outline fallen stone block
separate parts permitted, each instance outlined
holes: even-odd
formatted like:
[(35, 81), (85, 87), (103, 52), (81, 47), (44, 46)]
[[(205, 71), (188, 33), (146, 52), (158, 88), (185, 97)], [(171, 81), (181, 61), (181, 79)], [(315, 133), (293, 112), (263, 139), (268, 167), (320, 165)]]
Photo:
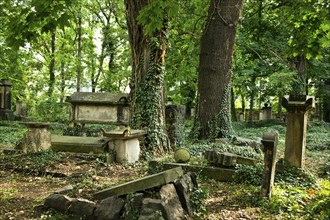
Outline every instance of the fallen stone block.
[(124, 206), (124, 199), (120, 198), (121, 197), (113, 196), (115, 197), (110, 197), (103, 200), (100, 203), (96, 208), (94, 213), (95, 219), (100, 220), (116, 220), (120, 219), (120, 215), (121, 211)]
[(139, 217), (138, 220), (155, 220), (162, 219), (169, 220), (166, 213), (165, 208), (161, 199), (156, 199), (147, 198), (143, 199), (141, 212)]
[(174, 182), (174, 185), (176, 189), (176, 191), (178, 195), (183, 209), (190, 215), (192, 215), (194, 210), (193, 204), (191, 202), (191, 197), (194, 190), (198, 188), (197, 181), (197, 177), (195, 173), (190, 172), (184, 175), (179, 179)]
[(93, 215), (94, 211), (96, 207), (96, 203), (88, 200), (87, 199), (77, 198), (76, 198), (71, 200), (70, 206), (68, 211), (73, 214), (76, 215), (87, 218), (89, 217), (90, 219)]
[(64, 213), (68, 211), (70, 204), (72, 200), (70, 197), (64, 195), (58, 194), (51, 194), (45, 199), (44, 204), (45, 207), (54, 209), (56, 211)]
[(152, 175), (133, 181), (129, 182), (110, 188), (104, 190), (96, 193), (94, 194), (94, 198), (100, 200), (108, 197), (115, 196), (125, 195), (131, 193), (144, 190), (163, 185), (175, 180), (176, 179), (183, 175), (183, 171), (181, 167), (176, 167), (172, 169), (171, 169)]
[(178, 196), (175, 188), (173, 184), (169, 184), (162, 186), (162, 187), (160, 191), (160, 196), (163, 203), (163, 205), (165, 209), (167, 217), (168, 220), (177, 220), (186, 219), (186, 217), (185, 213)]

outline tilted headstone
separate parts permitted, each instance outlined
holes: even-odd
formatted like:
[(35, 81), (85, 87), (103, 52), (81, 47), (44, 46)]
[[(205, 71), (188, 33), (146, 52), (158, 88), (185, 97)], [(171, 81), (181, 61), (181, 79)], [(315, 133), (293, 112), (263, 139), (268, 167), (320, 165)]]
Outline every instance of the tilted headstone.
[(276, 153), (278, 138), (278, 134), (276, 133), (265, 132), (263, 135), (261, 142), (263, 144), (264, 148), (264, 167), (262, 183), (261, 192), (261, 197), (266, 197), (271, 198), (271, 192), (274, 181), (275, 173), (275, 169)]

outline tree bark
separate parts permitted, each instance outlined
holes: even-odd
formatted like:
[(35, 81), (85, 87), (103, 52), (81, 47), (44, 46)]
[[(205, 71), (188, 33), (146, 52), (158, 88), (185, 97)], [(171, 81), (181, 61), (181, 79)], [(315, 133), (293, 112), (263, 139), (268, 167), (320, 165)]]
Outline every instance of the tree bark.
[(145, 141), (146, 152), (153, 154), (162, 154), (170, 150), (168, 144), (168, 140), (165, 131), (165, 126), (164, 121), (165, 116), (164, 105), (164, 73), (163, 69), (166, 44), (166, 37), (162, 34), (167, 31), (164, 25), (163, 30), (153, 32), (151, 37), (147, 37), (144, 32), (143, 27), (137, 23), (137, 18), (141, 9), (148, 4), (149, 1), (145, 0), (125, 0), (126, 8), (126, 16), (129, 36), (129, 40), (131, 48), (132, 64), (132, 75), (130, 83), (131, 125), (132, 127), (140, 129), (147, 129), (147, 134)]
[(201, 41), (200, 61), (198, 82), (199, 102), (199, 138), (203, 139), (230, 136), (232, 132), (230, 114), (230, 87), (232, 60), (234, 49), (236, 31), (236, 27), (243, 4), (243, 0), (211, 0), (208, 13), (208, 17)]
[(82, 11), (81, 6), (80, 6), (78, 18), (78, 37), (77, 42), (78, 40), (77, 44), (78, 42), (77, 51), (77, 82), (76, 89), (77, 87), (77, 92), (80, 92), (81, 88), (81, 84), (82, 66), (82, 14), (81, 16)]
[(51, 97), (53, 93), (54, 89), (55, 81), (55, 62), (56, 38), (56, 29), (51, 32), (51, 60), (49, 66), (49, 88), (48, 93), (49, 97)]

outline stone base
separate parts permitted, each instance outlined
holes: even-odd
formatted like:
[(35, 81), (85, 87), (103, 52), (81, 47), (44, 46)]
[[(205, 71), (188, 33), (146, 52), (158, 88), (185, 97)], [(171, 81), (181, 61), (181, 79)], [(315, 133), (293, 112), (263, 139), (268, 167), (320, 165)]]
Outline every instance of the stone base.
[(139, 160), (140, 148), (139, 140), (136, 138), (132, 138), (134, 139), (118, 139), (110, 140), (109, 143), (109, 148), (110, 150), (114, 150), (116, 153), (116, 161), (120, 163), (133, 163), (138, 161)]

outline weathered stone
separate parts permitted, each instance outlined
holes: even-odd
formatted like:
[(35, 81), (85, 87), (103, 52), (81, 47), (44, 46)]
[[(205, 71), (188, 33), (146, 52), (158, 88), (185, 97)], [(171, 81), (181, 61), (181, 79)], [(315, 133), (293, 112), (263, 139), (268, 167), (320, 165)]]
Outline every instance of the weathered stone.
[(175, 188), (173, 184), (169, 184), (162, 186), (162, 187), (160, 191), (160, 196), (162, 201), (169, 220), (175, 220), (186, 219), (186, 216), (183, 208), (182, 207), (180, 200), (178, 196)]
[(140, 211), (142, 207), (143, 197), (144, 199), (144, 194), (142, 193), (136, 193), (132, 194), (128, 194), (126, 197), (124, 209), (124, 214), (123, 218), (126, 220), (132, 220), (130, 219), (137, 217), (135, 216), (139, 216)]
[(234, 169), (215, 167), (208, 167), (192, 165), (176, 163), (167, 163), (163, 164), (163, 170), (170, 169), (171, 169), (175, 167), (182, 167), (182, 169), (186, 172), (195, 172), (207, 177), (210, 178), (221, 181), (233, 181), (234, 179), (235, 170)]
[(24, 122), (28, 129), (20, 143), (17, 147), (18, 149), (22, 149), (24, 153), (31, 152), (40, 152), (49, 149), (51, 146), (51, 134), (48, 128), (51, 125), (47, 123), (28, 122)]
[(96, 207), (96, 206), (95, 202), (90, 201), (86, 199), (76, 198), (78, 199), (72, 199), (70, 204), (71, 204), (69, 208), (69, 213), (71, 213), (75, 215), (78, 215), (82, 217), (91, 217), (93, 214)]
[(140, 152), (140, 144), (139, 139), (143, 138), (145, 136), (146, 132), (145, 130), (134, 130), (126, 129), (122, 131), (113, 131), (107, 132), (103, 131), (104, 136), (109, 138), (110, 140), (108, 144), (108, 149), (114, 151), (116, 156), (116, 161), (120, 163), (133, 163), (138, 161), (139, 160)]
[(51, 138), (51, 144), (52, 150), (56, 152), (59, 151), (70, 152), (89, 153), (93, 152), (94, 153), (102, 153), (104, 152), (104, 148), (107, 144), (109, 140), (108, 138), (103, 137), (89, 137), (67, 136), (62, 136), (52, 135)]
[(67, 185), (55, 191), (55, 193), (59, 194), (67, 192), (73, 190), (73, 186), (71, 185)]
[(115, 197), (110, 197), (103, 200), (100, 203), (95, 210), (94, 215), (97, 220), (118, 220), (120, 216), (121, 211), (124, 205), (124, 201), (122, 198), (114, 196)]
[(234, 141), (236, 145), (243, 146), (249, 146), (255, 148), (259, 147), (260, 144), (256, 141), (251, 139), (235, 136), (234, 138), (233, 136), (233, 141)]
[(44, 202), (44, 206), (48, 208), (51, 208), (59, 212), (63, 212), (64, 213), (68, 211), (70, 204), (70, 203), (72, 200), (71, 198), (64, 195), (58, 194), (51, 194), (46, 198)]
[(174, 182), (177, 194), (178, 194), (182, 207), (189, 215), (192, 215), (194, 211), (194, 208), (191, 202), (191, 197), (194, 190), (199, 187), (197, 185), (196, 174), (191, 172), (184, 175), (180, 178)]
[(265, 132), (263, 135), (262, 143), (264, 146), (264, 167), (262, 183), (261, 190), (261, 197), (266, 197), (271, 198), (271, 194), (272, 188), (274, 182), (275, 172), (276, 150), (278, 139), (278, 134), (276, 133)]
[(129, 182), (110, 188), (104, 190), (96, 193), (94, 194), (94, 198), (97, 199), (103, 199), (112, 196), (117, 196), (124, 195), (135, 192), (163, 185), (175, 180), (176, 179), (183, 175), (183, 171), (181, 167), (177, 167), (172, 169), (164, 171), (163, 172), (148, 176), (145, 177), (134, 181)]
[(302, 95), (297, 95), (295, 96), (292, 95), (283, 97), (282, 102), (283, 107), (287, 108), (287, 113), (286, 120), (287, 124), (285, 144), (285, 150), (284, 159), (291, 165), (300, 168), (304, 168), (305, 153), (306, 141), (306, 137), (308, 116), (308, 112), (315, 107), (314, 97), (310, 96)]
[(122, 125), (127, 125), (129, 120), (129, 104), (127, 98), (127, 94), (98, 93), (86, 92), (74, 92), (69, 98), (68, 96), (66, 101), (72, 103), (72, 122), (85, 124), (86, 123), (106, 123)]
[(164, 205), (161, 199), (156, 199), (146, 198), (144, 199), (143, 200), (142, 207), (139, 218), (137, 219), (142, 220), (157, 220), (162, 219), (169, 220), (166, 213)]

